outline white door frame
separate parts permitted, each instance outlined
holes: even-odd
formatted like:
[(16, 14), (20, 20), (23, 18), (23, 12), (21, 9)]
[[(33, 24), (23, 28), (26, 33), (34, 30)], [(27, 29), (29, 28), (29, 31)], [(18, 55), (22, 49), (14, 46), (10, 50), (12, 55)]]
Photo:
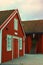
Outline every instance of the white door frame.
[(19, 57), (19, 37), (15, 36), (13, 36), (12, 39), (12, 61), (14, 59), (13, 56), (13, 51), (14, 53), (13, 49), (14, 45), (13, 47), (13, 39), (17, 39), (18, 41), (18, 59)]

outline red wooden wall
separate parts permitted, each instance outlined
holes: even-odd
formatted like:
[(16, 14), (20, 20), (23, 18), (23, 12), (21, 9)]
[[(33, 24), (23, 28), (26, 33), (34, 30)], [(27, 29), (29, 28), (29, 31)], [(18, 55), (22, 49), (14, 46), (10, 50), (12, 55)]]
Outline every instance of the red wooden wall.
[(42, 50), (42, 55), (43, 53), (43, 33), (42, 36), (42, 48), (41, 46)]
[[(39, 54), (43, 54), (43, 34), (40, 35), (39, 33), (40, 37), (38, 41), (37, 39), (35, 51), (36, 55), (38, 53)], [(25, 45), (25, 53), (29, 54), (32, 46), (32, 40), (31, 35), (27, 35), (29, 36), (26, 36)]]
[(32, 40), (30, 35), (28, 36), (26, 36), (25, 48), (25, 53), (28, 53), (26, 54), (30, 53), (31, 48), (32, 44)]
[[(2, 31), (2, 62), (5, 62), (12, 59), (12, 51), (7, 51), (7, 34), (9, 34), (9, 35), (18, 36), (18, 37), (22, 37), (23, 40), (24, 34), (22, 30), (22, 29), (20, 24), (19, 17), (18, 17), (18, 14), (16, 14), (16, 16), (10, 21), (9, 24), (3, 29), (3, 31)], [(18, 31), (14, 30), (14, 18), (17, 18), (19, 22), (19, 24), (18, 24)], [(19, 56), (23, 56), (24, 55), (24, 49), (21, 50), (21, 51), (19, 50)], [(17, 32), (18, 33), (18, 35), (15, 35), (15, 32)], [(23, 46), (25, 45), (24, 41), (23, 41)], [(6, 29), (6, 28), (8, 28)], [(7, 30), (8, 29), (8, 30)]]

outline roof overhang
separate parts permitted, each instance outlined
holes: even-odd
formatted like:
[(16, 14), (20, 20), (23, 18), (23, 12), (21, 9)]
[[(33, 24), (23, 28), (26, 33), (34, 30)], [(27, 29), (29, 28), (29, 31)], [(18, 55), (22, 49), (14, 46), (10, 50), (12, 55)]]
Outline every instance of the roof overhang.
[[(17, 8), (16, 10), (14, 10), (10, 16), (6, 19), (0, 27), (0, 30), (3, 30), (13, 17), (18, 13), (18, 15), (20, 22), (20, 23), (22, 27), (21, 20), (19, 13)], [(22, 28), (23, 32), (25, 37), (26, 37), (25, 34), (23, 27)]]
[(12, 14), (6, 19), (0, 27), (0, 30), (3, 30), (5, 27), (16, 14), (17, 12), (17, 10), (14, 10)]
[(25, 34), (43, 34), (43, 32), (25, 32)]

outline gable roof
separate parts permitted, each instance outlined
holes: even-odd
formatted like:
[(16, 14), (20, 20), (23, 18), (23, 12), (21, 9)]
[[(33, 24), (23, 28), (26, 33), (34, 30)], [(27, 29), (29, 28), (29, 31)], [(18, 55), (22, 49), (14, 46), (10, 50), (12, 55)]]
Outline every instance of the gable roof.
[[(21, 25), (21, 19), (19, 14), (18, 9), (14, 9), (16, 10), (10, 10), (0, 11), (0, 28), (2, 31), (9, 22), (16, 14), (17, 12), (20, 22)], [(23, 30), (22, 25), (21, 26), (22, 30), (25, 37), (25, 34)]]
[(0, 27), (2, 25), (5, 20), (9, 17), (14, 10), (6, 10), (4, 11), (0, 11)]
[(22, 21), (22, 25), (24, 29), (25, 32), (28, 33), (43, 33), (43, 20), (34, 20), (30, 21)]

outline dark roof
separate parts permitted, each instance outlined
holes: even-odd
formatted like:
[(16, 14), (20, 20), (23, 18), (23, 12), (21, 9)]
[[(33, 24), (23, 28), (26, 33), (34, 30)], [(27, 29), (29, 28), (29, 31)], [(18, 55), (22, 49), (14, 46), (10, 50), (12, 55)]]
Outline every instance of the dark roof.
[(11, 14), (14, 10), (6, 10), (4, 11), (0, 11), (0, 25), (2, 25), (2, 24)]
[(34, 20), (30, 21), (22, 21), (22, 25), (24, 29), (25, 32), (28, 33), (39, 33), (39, 32), (43, 33), (43, 20)]

